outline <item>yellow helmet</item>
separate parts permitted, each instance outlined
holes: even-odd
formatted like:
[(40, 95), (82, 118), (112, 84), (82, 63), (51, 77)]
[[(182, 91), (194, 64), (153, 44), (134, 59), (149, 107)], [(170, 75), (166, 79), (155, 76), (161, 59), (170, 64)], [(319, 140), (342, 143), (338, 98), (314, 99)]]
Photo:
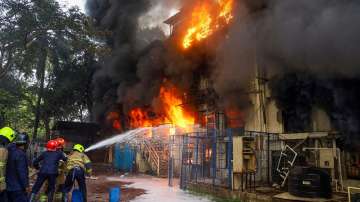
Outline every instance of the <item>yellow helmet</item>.
[(4, 127), (0, 129), (0, 136), (2, 136), (6, 138), (11, 142), (13, 142), (16, 137), (15, 131), (12, 128), (8, 127)]
[(84, 146), (80, 144), (75, 144), (73, 148), (73, 150), (79, 151), (79, 152), (83, 153), (85, 150)]

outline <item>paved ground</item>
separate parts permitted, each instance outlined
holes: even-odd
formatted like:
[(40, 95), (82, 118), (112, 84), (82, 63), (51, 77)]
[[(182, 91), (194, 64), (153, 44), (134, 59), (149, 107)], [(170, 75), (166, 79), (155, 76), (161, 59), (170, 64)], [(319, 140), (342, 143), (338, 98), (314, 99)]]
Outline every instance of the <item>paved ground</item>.
[(174, 202), (211, 202), (208, 198), (197, 196), (192, 195), (182, 190), (180, 190), (178, 186), (170, 187), (169, 188), (167, 179), (155, 178), (150, 176), (142, 175), (137, 176), (127, 177), (122, 178), (118, 177), (109, 177), (106, 179), (113, 182), (117, 182), (128, 183), (124, 187), (131, 189), (136, 189), (145, 190), (145, 194), (136, 197), (136, 198), (130, 201), (134, 202), (161, 202), (165, 201)]

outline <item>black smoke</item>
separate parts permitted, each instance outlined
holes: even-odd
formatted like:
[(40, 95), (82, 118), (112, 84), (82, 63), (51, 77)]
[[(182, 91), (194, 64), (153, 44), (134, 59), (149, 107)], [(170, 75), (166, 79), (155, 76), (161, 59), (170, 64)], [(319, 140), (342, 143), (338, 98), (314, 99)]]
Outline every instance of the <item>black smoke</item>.
[(271, 80), (270, 85), (272, 92), (272, 96), (276, 99), (278, 107), (283, 111), (283, 119), (287, 119), (284, 126), (286, 132), (312, 132), (311, 117), (313, 111), (315, 107), (324, 110), (330, 118), (332, 130), (338, 132), (342, 135), (339, 142), (342, 147), (347, 149), (358, 150), (358, 145), (360, 145), (360, 140), (359, 136), (360, 132), (360, 78), (356, 78), (350, 79), (338, 77), (320, 77), (311, 73), (303, 71), (293, 71), (280, 74)]
[[(165, 36), (161, 29), (157, 27), (144, 28), (140, 23), (142, 18), (148, 15), (154, 6), (158, 6), (164, 0), (87, 0), (87, 10), (89, 14), (93, 19), (95, 28), (100, 32), (105, 33), (105, 37), (104, 41), (111, 50), (111, 54), (101, 59), (93, 79), (93, 92), (94, 100), (93, 119), (101, 123), (105, 121), (108, 113), (114, 111), (119, 112), (121, 117), (125, 119), (129, 110), (135, 107), (152, 107), (156, 109), (155, 102), (161, 85), (165, 83), (165, 79), (169, 81), (182, 90), (187, 91), (193, 85), (194, 77), (194, 71), (198, 69), (202, 64), (203, 58), (201, 53), (196, 52), (186, 56), (179, 51), (178, 46), (170, 41), (165, 40)], [(169, 1), (162, 7), (168, 8), (173, 4), (183, 2), (182, 1)]]
[(278, 106), (294, 120), (288, 121), (294, 125), (288, 127), (298, 132), (307, 131), (312, 110), (316, 107), (322, 108), (329, 116), (334, 129), (343, 135), (343, 146), (348, 149), (356, 149), (360, 144), (360, 89), (359, 85), (360, 75), (360, 46), (356, 45), (360, 43), (360, 6), (359, 2), (350, 0), (340, 1), (335, 0), (331, 1), (291, 1), (273, 1), (262, 19), (258, 20), (259, 26), (260, 46), (265, 61), (270, 61), (282, 69), (283, 75), (274, 79), (275, 84), (271, 88), (275, 96)]
[(136, 82), (136, 57), (136, 37), (138, 30), (138, 18), (149, 9), (150, 3), (148, 0), (140, 0), (136, 1), (130, 0), (87, 0), (87, 13), (93, 18), (95, 27), (100, 31), (106, 33), (104, 41), (111, 49), (111, 54), (100, 60), (98, 69), (93, 78), (93, 88), (94, 104), (93, 115), (95, 120), (101, 122), (105, 119), (106, 113), (116, 110), (112, 108), (118, 108), (117, 103), (121, 104), (126, 93), (126, 89), (131, 86)]
[[(344, 136), (343, 143), (348, 148), (357, 148), (360, 144), (360, 105), (360, 90), (359, 86), (360, 74), (360, 42), (360, 2), (355, 0), (287, 0), (253, 1), (241, 0), (239, 10), (240, 18), (236, 18), (234, 23), (229, 32), (228, 38), (219, 51), (221, 71), (215, 75), (216, 89), (231, 91), (249, 78), (253, 77), (252, 73), (255, 66), (259, 69), (264, 69), (270, 79), (270, 88), (278, 106), (283, 111), (283, 115), (289, 119), (286, 128), (293, 132), (311, 131), (311, 114), (314, 108), (318, 107), (326, 111), (330, 118), (334, 129)], [(233, 82), (222, 82), (229, 80)]]
[[(278, 106), (290, 120), (287, 127), (296, 132), (311, 131), (310, 122), (313, 107), (319, 107), (327, 112), (335, 129), (344, 135), (344, 145), (359, 145), (360, 135), (359, 87), (360, 59), (360, 25), (360, 2), (353, 0), (272, 0), (268, 1), (258, 0), (254, 1), (244, 0), (237, 1), (236, 17), (230, 28), (219, 34), (226, 36), (218, 46), (210, 40), (202, 47), (193, 47), (191, 51), (183, 53), (178, 50), (171, 40), (164, 40), (164, 35), (156, 28), (145, 33), (141, 24), (141, 19), (157, 6), (168, 8), (168, 5), (161, 6), (166, 0), (88, 0), (88, 12), (94, 19), (98, 29), (110, 34), (105, 41), (112, 50), (111, 55), (101, 60), (93, 82), (95, 103), (94, 110), (96, 120), (101, 121), (109, 111), (116, 110), (125, 113), (134, 106), (152, 106), (164, 77), (187, 92), (199, 84), (200, 76), (209, 77), (215, 91), (214, 97), (222, 104), (229, 105), (248, 106), (246, 97), (249, 82), (255, 75), (254, 70), (265, 69), (270, 79), (270, 87)], [(197, 102), (195, 97), (191, 102)], [(183, 1), (170, 1), (178, 3)]]

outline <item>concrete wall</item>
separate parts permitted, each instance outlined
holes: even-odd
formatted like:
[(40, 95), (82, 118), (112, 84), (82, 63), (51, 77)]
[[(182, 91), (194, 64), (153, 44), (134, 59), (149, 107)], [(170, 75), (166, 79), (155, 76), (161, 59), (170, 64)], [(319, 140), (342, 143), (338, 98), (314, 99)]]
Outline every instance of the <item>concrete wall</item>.
[(257, 85), (257, 81), (255, 80), (254, 80), (249, 91), (255, 92), (249, 95), (251, 103), (251, 107), (246, 111), (245, 124), (245, 130), (250, 131), (252, 131), (265, 132), (265, 128), (263, 114), (262, 100), (261, 95), (259, 91), (259, 85)]
[[(276, 101), (271, 97), (271, 93), (267, 85), (259, 83), (258, 81), (254, 80), (251, 89), (248, 89), (253, 93), (249, 94), (252, 105), (246, 112), (245, 130), (250, 131), (264, 132), (277, 133), (284, 133), (282, 112), (276, 105)], [(315, 132), (324, 132), (331, 131), (332, 127), (330, 119), (327, 113), (323, 110), (315, 106), (314, 107), (312, 113), (312, 130)]]
[(275, 100), (271, 99), (268, 99), (266, 105), (267, 124), (267, 132), (274, 133), (282, 133), (284, 132), (283, 127), (282, 112), (281, 110), (277, 108)]
[(319, 108), (315, 107), (313, 108), (312, 117), (312, 125), (313, 131), (322, 131), (320, 132), (327, 131), (331, 131), (332, 128), (329, 116), (328, 115), (325, 111)]
[[(250, 131), (264, 132), (277, 133), (283, 133), (282, 112), (278, 108), (274, 99), (271, 98), (271, 93), (269, 89), (266, 85), (259, 84), (255, 79), (252, 86), (253, 89), (249, 89), (254, 93), (250, 94), (250, 98), (252, 105), (246, 113), (245, 130)], [(266, 117), (266, 122), (265, 120)]]

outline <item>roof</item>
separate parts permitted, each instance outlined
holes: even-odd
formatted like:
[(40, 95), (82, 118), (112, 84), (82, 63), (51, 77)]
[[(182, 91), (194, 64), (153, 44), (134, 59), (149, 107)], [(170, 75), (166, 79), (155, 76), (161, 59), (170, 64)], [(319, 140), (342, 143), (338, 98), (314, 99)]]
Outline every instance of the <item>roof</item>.
[(296, 133), (284, 134), (280, 134), (279, 137), (282, 140), (301, 140), (309, 138), (312, 139), (323, 138), (327, 137), (331, 137), (329, 132), (311, 132), (309, 133)]
[(183, 15), (181, 11), (176, 14), (172, 16), (168, 19), (165, 21), (163, 22), (166, 24), (170, 25), (174, 25), (178, 23), (181, 19)]
[(88, 146), (94, 143), (96, 137), (101, 128), (98, 124), (94, 123), (72, 122), (59, 121), (54, 124), (54, 125), (52, 129), (54, 133), (53, 134), (52, 138), (60, 137), (64, 138), (66, 142), (79, 143)]
[(81, 130), (92, 131), (96, 131), (100, 130), (100, 126), (96, 123), (91, 123), (77, 122), (73, 122), (57, 121), (54, 125), (52, 129), (53, 130)]

